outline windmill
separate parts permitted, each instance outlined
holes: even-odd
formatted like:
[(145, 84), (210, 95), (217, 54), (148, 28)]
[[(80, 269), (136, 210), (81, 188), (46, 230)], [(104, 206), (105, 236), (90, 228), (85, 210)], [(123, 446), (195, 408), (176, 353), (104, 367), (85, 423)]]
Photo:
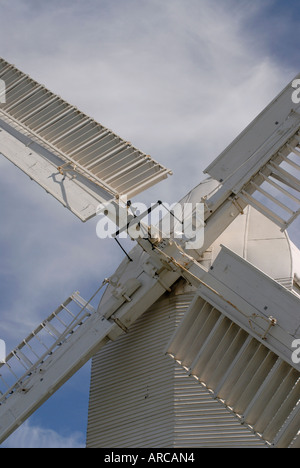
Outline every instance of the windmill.
[[(79, 369), (90, 359), (96, 355), (90, 402), (101, 408), (99, 417), (110, 421), (105, 429), (111, 441), (116, 430), (117, 399), (110, 390), (111, 402), (99, 401), (99, 366), (106, 362), (110, 368), (114, 353), (119, 353), (119, 359), (132, 346), (130, 357), (121, 366), (102, 373), (104, 387), (110, 385), (117, 391), (114, 373), (123, 371), (132, 377), (138, 343), (139, 329), (134, 327), (145, 323), (158, 334), (163, 328), (163, 319), (171, 316), (172, 309), (180, 309), (182, 320), (178, 320), (171, 335), (161, 334), (164, 351), (171, 359), (160, 354), (160, 361), (171, 363), (197, 386), (196, 395), (207, 395), (227, 413), (233, 414), (238, 426), (250, 428), (253, 434), (269, 446), (300, 447), (300, 387), (298, 353), (300, 314), (299, 251), (289, 240), (286, 231), (299, 214), (300, 105), (297, 92), (299, 74), (205, 171), (208, 177), (178, 203), (198, 202), (203, 206), (204, 239), (201, 245), (190, 245), (191, 238), (176, 236), (176, 219), (168, 237), (160, 227), (148, 226), (143, 220), (150, 211), (137, 215), (131, 207), (131, 198), (169, 176), (169, 170), (36, 82), (1, 58), (0, 67), (3, 98), (0, 109), (0, 152), (84, 222), (98, 215), (100, 206), (104, 215), (116, 224), (116, 234), (126, 230), (132, 237), (135, 230), (143, 233), (136, 237), (136, 244), (112, 276), (103, 280), (92, 298), (86, 301), (76, 292), (69, 297), (10, 353), (0, 368), (0, 439), (1, 443)], [(169, 440), (152, 442), (157, 426), (151, 426), (152, 436), (144, 435), (138, 444), (184, 444), (183, 438)], [(166, 409), (168, 424), (177, 424), (180, 418), (169, 411), (184, 411), (174, 399)], [(89, 439), (96, 439), (95, 418), (91, 409)], [(92, 306), (92, 300), (105, 289), (98, 307)], [(151, 400), (151, 388), (144, 388), (144, 400)], [(203, 228), (191, 217), (195, 233)], [(121, 405), (126, 406), (129, 400), (123, 390)], [(132, 426), (140, 433), (137, 421), (133, 416)], [(133, 400), (138, 400), (135, 394), (129, 388), (128, 393)], [(181, 289), (184, 293), (184, 300), (177, 301)], [(126, 345), (116, 350), (115, 346), (123, 341)], [(123, 446), (132, 446), (128, 437)], [(165, 383), (162, 378), (157, 384), (161, 388)], [(110, 443), (102, 437), (101, 446)], [(161, 397), (160, 411), (165, 406)], [(281, 253), (276, 260), (274, 252)], [(153, 359), (149, 348), (148, 357)]]

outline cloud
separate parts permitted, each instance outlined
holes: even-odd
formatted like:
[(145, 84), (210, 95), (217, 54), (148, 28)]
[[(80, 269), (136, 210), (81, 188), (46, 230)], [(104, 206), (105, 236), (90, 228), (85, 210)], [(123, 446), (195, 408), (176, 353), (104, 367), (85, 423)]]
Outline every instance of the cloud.
[[(174, 176), (142, 195), (139, 199), (148, 203), (161, 199), (171, 203), (180, 199), (204, 177), (202, 171), (273, 98), (296, 73), (293, 63), (283, 65), (270, 50), (275, 32), (271, 21), (265, 23), (263, 32), (255, 26), (270, 2), (231, 0), (225, 2), (213, 0), (132, 0), (125, 1), (97, 0), (73, 1), (3, 0), (1, 5), (0, 32), (0, 55), (79, 108), (174, 171)], [(87, 300), (103, 279), (113, 273), (124, 255), (114, 242), (96, 239), (95, 221), (82, 225), (76, 218), (8, 162), (0, 157), (0, 256), (0, 336), (14, 346), (56, 308), (69, 294), (78, 289)], [(56, 433), (25, 424), (18, 434), (30, 434), (36, 440), (46, 432), (51, 439)], [(299, 222), (291, 230), (296, 240), (299, 236)]]
[(11, 346), (15, 345), (53, 311), (70, 295), (77, 290), (88, 300), (106, 275), (112, 274), (122, 257), (121, 251), (115, 249), (114, 243), (111, 239), (101, 240), (96, 237), (96, 220), (89, 224), (83, 224), (61, 206), (56, 206), (56, 201), (44, 193), (41, 188), (25, 177), (8, 162), (3, 165), (6, 180), (10, 182), (7, 186), (1, 175), (0, 190), (0, 210), (1, 214), (0, 245), (1, 252), (0, 275), (2, 293), (0, 299), (1, 318), (0, 327), (0, 338), (4, 337)]
[[(202, 171), (263, 108), (292, 76), (293, 68), (282, 68), (276, 57), (268, 55), (268, 43), (255, 36), (252, 24), (265, 8), (259, 1), (247, 2), (206, 0), (128, 1), (46, 2), (16, 0), (13, 4), (6, 0), (1, 5), (0, 53), (39, 81), (173, 170), (173, 177), (141, 196), (141, 201), (151, 202), (161, 198), (171, 203), (180, 199), (203, 178)], [(75, 289), (89, 289), (87, 284), (95, 284), (111, 273), (121, 257), (113, 242), (105, 244), (96, 239), (94, 222), (83, 226), (66, 210), (7, 162), (0, 159), (0, 212), (2, 220), (0, 238), (1, 255), (0, 276), (5, 287), (2, 297), (1, 315), (10, 328), (17, 318), (21, 325), (10, 332), (21, 337), (21, 333), (46, 316)]]
[[(249, 27), (265, 8), (260, 2), (203, 0), (141, 1), (115, 2), (90, 0), (86, 2), (44, 2), (15, 0), (14, 5), (6, 0), (2, 3), (0, 54), (36, 79), (173, 170), (174, 176), (139, 197), (148, 204), (161, 198), (171, 203), (180, 199), (203, 178), (202, 171), (263, 108), (293, 75), (292, 67), (283, 69), (275, 57), (268, 54), (268, 43), (259, 39)], [(94, 221), (83, 226), (66, 210), (8, 162), (0, 158), (0, 214), (2, 219), (0, 237), (1, 258), (0, 275), (4, 289), (0, 303), (2, 320), (0, 331), (13, 340), (20, 339), (76, 289), (90, 292), (89, 284), (95, 286), (111, 273), (122, 257), (113, 242), (100, 241), (96, 238)], [(12, 28), (17, 32), (12, 36), (8, 32)]]
[(38, 426), (31, 425), (27, 420), (23, 425), (2, 444), (1, 448), (65, 448), (69, 449), (76, 448), (84, 448), (85, 444), (84, 442), (85, 438), (84, 434), (77, 432), (64, 436), (56, 432), (56, 431)]

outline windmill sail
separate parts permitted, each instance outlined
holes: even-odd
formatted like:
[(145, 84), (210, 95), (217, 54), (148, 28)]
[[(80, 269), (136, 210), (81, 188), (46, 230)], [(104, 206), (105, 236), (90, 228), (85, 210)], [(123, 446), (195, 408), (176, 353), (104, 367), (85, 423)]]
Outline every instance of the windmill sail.
[(4, 60), (0, 58), (0, 78), (5, 85), (5, 101), (0, 106), (0, 152), (56, 198), (83, 221), (95, 216), (98, 203), (122, 197), (131, 198), (167, 177), (171, 172), (135, 147), (89, 117)]
[[(139, 317), (180, 277), (180, 273), (163, 267), (157, 277), (147, 273), (146, 263), (151, 260), (148, 255), (144, 259), (144, 272), (137, 268), (124, 283), (116, 285), (113, 281), (113, 296), (103, 303), (98, 310), (94, 309), (91, 303), (104, 285), (111, 281), (106, 279), (90, 300), (86, 302), (76, 292), (66, 300), (8, 355), (5, 362), (0, 365), (0, 444), (15, 430), (44, 402), (98, 351), (110, 341), (116, 340), (119, 336), (128, 331), (129, 326)], [(180, 253), (175, 246), (166, 245), (165, 252), (180, 260)], [(157, 256), (153, 251), (152, 256)]]
[(251, 205), (278, 225), (284, 230), (295, 220), (300, 213), (300, 179), (299, 175), (300, 167), (300, 100), (294, 98), (295, 90), (292, 83), (299, 81), (300, 73), (284, 89), (223, 152), (203, 171), (222, 184), (220, 190), (207, 202), (207, 213), (213, 213), (230, 196), (234, 196), (239, 203)]
[(299, 296), (289, 291), (224, 246), (210, 270), (199, 277), (199, 283), (195, 297), (182, 321), (168, 345), (166, 352), (194, 377), (207, 387), (219, 401), (236, 413), (242, 422), (249, 425), (269, 443), (279, 447), (299, 446), (300, 404), (300, 365), (292, 360), (293, 341), (300, 336)]

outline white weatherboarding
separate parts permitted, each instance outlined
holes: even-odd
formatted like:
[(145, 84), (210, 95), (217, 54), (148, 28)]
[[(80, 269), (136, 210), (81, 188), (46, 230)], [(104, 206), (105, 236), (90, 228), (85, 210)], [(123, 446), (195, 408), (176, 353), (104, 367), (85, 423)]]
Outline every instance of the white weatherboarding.
[[(180, 202), (195, 201), (205, 204), (205, 233), (203, 246), (196, 250), (186, 250), (182, 240), (160, 236), (137, 238), (135, 246), (114, 274), (99, 285), (106, 289), (97, 309), (75, 292), (13, 350), (0, 365), (0, 439), (1, 443), (79, 369), (109, 343), (107, 354), (98, 354), (103, 361), (113, 359), (113, 346), (126, 338), (127, 348), (131, 338), (131, 324), (147, 322), (149, 331), (163, 329), (164, 314), (153, 318), (167, 300), (170, 313), (179, 289), (189, 287), (191, 297), (176, 328), (169, 337), (163, 335), (160, 362), (172, 363), (193, 382), (195, 395), (206, 395), (222, 409), (224, 417), (234, 417), (237, 425), (267, 447), (300, 447), (300, 364), (292, 359), (293, 343), (300, 338), (300, 273), (299, 251), (288, 239), (286, 230), (300, 213), (300, 104), (292, 101), (293, 87), (291, 82), (204, 172), (209, 176)], [(128, 200), (167, 177), (170, 171), (36, 82), (4, 60), (0, 58), (0, 78), (5, 85), (5, 101), (0, 106), (0, 152), (84, 222), (95, 216), (100, 203), (108, 202), (119, 210), (120, 216), (134, 220)], [(125, 413), (128, 396), (124, 388), (120, 403), (114, 395), (122, 385), (122, 371), (113, 385), (103, 367), (103, 387), (111, 385), (106, 397), (111, 399), (110, 406), (104, 402), (97, 426), (103, 424), (112, 444), (133, 447), (129, 434), (120, 434), (113, 443), (118, 427), (114, 406)], [(175, 446), (209, 445), (208, 422), (203, 423), (202, 435), (196, 436), (200, 418), (194, 403), (194, 425), (182, 402), (181, 411), (195, 432), (184, 440), (179, 434), (181, 426), (170, 442)], [(136, 446), (162, 447), (165, 442), (155, 440), (155, 431), (159, 432), (160, 420), (152, 427), (151, 414), (143, 413), (144, 420), (152, 429), (152, 437), (138, 427), (138, 419), (132, 418), (132, 428), (136, 427)], [(107, 447), (105, 436), (95, 436), (95, 418), (90, 414), (89, 444)], [(134, 374), (135, 350), (133, 346), (133, 362), (127, 361), (124, 373)], [(91, 390), (91, 398), (101, 408), (100, 398), (96, 398), (95, 383)], [(235, 441), (229, 440), (229, 445), (239, 446), (239, 436), (236, 428)], [(161, 409), (161, 418), (169, 411), (166, 406)], [(222, 447), (222, 436), (214, 443)], [(213, 423), (218, 426), (218, 409)], [(150, 320), (146, 313), (150, 310), (154, 311)], [(167, 384), (161, 376), (161, 389)], [(171, 407), (178, 407), (178, 398)]]

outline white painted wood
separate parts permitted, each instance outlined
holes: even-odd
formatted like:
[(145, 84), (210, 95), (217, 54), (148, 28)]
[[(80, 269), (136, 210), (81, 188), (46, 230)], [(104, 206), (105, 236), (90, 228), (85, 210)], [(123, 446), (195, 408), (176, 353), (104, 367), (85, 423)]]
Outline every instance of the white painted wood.
[(195, 377), (214, 393), (214, 397), (218, 399), (227, 407), (233, 410), (241, 420), (249, 425), (271, 445), (282, 447), (288, 447), (293, 444), (299, 430), (300, 366), (292, 360), (293, 340), (300, 337), (300, 298), (279, 284), (224, 246), (208, 272), (198, 270), (199, 265), (192, 266), (189, 270), (193, 277), (187, 273), (186, 277), (196, 286), (198, 277), (199, 286), (189, 308), (166, 348), (166, 352), (186, 370), (187, 374)]
[[(294, 134), (299, 125), (300, 116), (295, 114), (300, 110), (300, 104), (292, 102), (292, 96), (294, 89), (292, 86), (293, 79), (279, 94), (245, 129), (204, 171), (216, 180), (223, 182), (237, 172), (241, 171), (245, 175), (249, 167), (253, 167), (259, 161), (264, 162), (262, 158), (266, 156), (270, 151), (274, 153), (280, 149), (286, 141), (289, 138)], [(300, 73), (295, 77), (300, 79)]]
[[(83, 310), (88, 309), (89, 313), (83, 317), (79, 316), (68, 328), (58, 332), (57, 313), (68, 306), (69, 300), (38, 327), (25, 341), (27, 343), (44, 331), (50, 335), (51, 344), (45, 343), (46, 349), (30, 368), (27, 363), (20, 376), (13, 370), (12, 373), (14, 378), (12, 383), (8, 382), (4, 383), (7, 387), (0, 398), (0, 442), (2, 442), (44, 402), (98, 351), (103, 346), (110, 340), (114, 341), (121, 335), (127, 332), (132, 323), (139, 318), (141, 314), (163, 294), (165, 290), (161, 283), (169, 287), (180, 277), (180, 273), (163, 268), (158, 275), (154, 277), (144, 272), (136, 271), (136, 277), (114, 286), (114, 291), (118, 293), (111, 296), (109, 300), (104, 300), (98, 311), (93, 311), (88, 304), (83, 306)], [(8, 356), (7, 363), (0, 365), (0, 372), (2, 368), (11, 370), (10, 362), (13, 358), (17, 357), (17, 364), (24, 364), (18, 357), (18, 350), (25, 350), (24, 340), (19, 347)], [(165, 253), (180, 260), (180, 253), (175, 245), (166, 245)], [(146, 255), (145, 261), (150, 258)], [(79, 304), (83, 301), (79, 299)]]
[[(292, 342), (300, 336), (300, 301), (299, 297), (279, 284), (252, 265), (223, 246), (209, 273), (202, 270), (195, 263), (189, 270), (186, 277), (196, 285), (196, 276), (200, 280), (197, 294), (219, 310), (257, 339), (264, 342), (266, 346), (295, 368), (300, 369), (299, 365), (292, 362), (291, 358)], [(189, 273), (193, 274), (194, 278), (189, 277)]]
[(80, 174), (76, 174), (71, 169), (65, 176), (59, 173), (58, 167), (64, 164), (64, 161), (59, 158), (31, 140), (22, 138), (20, 134), (13, 130), (13, 134), (9, 132), (10, 128), (4, 122), (0, 123), (0, 153), (2, 154), (60, 202), (64, 206), (72, 212), (82, 221), (86, 221), (97, 215), (97, 208), (99, 204), (111, 200), (113, 196), (104, 189), (86, 178)]
[(264, 443), (246, 426), (242, 426), (237, 418), (217, 401), (212, 398), (210, 393), (195, 380), (190, 379), (182, 368), (164, 355), (165, 344), (173, 333), (178, 323), (182, 318), (195, 293), (174, 294), (170, 296), (162, 298), (138, 319), (127, 334), (101, 350), (93, 359), (90, 393), (87, 444), (87, 448), (124, 448), (128, 447), (155, 448), (213, 447), (264, 447)]
[[(0, 57), (0, 78), (5, 83), (6, 91), (6, 102), (0, 105), (0, 118), (23, 135), (30, 138), (62, 160), (59, 165), (63, 174), (80, 175), (92, 181), (113, 196), (122, 196), (130, 198), (167, 177), (171, 172), (135, 147), (81, 112), (13, 66)], [(20, 160), (16, 159), (12, 161), (23, 170), (24, 166)], [(40, 182), (39, 172), (35, 172), (35, 181)], [(50, 182), (49, 193), (53, 188)], [(22, 159), (27, 156), (19, 154)], [(40, 164), (44, 167), (44, 159)]]

